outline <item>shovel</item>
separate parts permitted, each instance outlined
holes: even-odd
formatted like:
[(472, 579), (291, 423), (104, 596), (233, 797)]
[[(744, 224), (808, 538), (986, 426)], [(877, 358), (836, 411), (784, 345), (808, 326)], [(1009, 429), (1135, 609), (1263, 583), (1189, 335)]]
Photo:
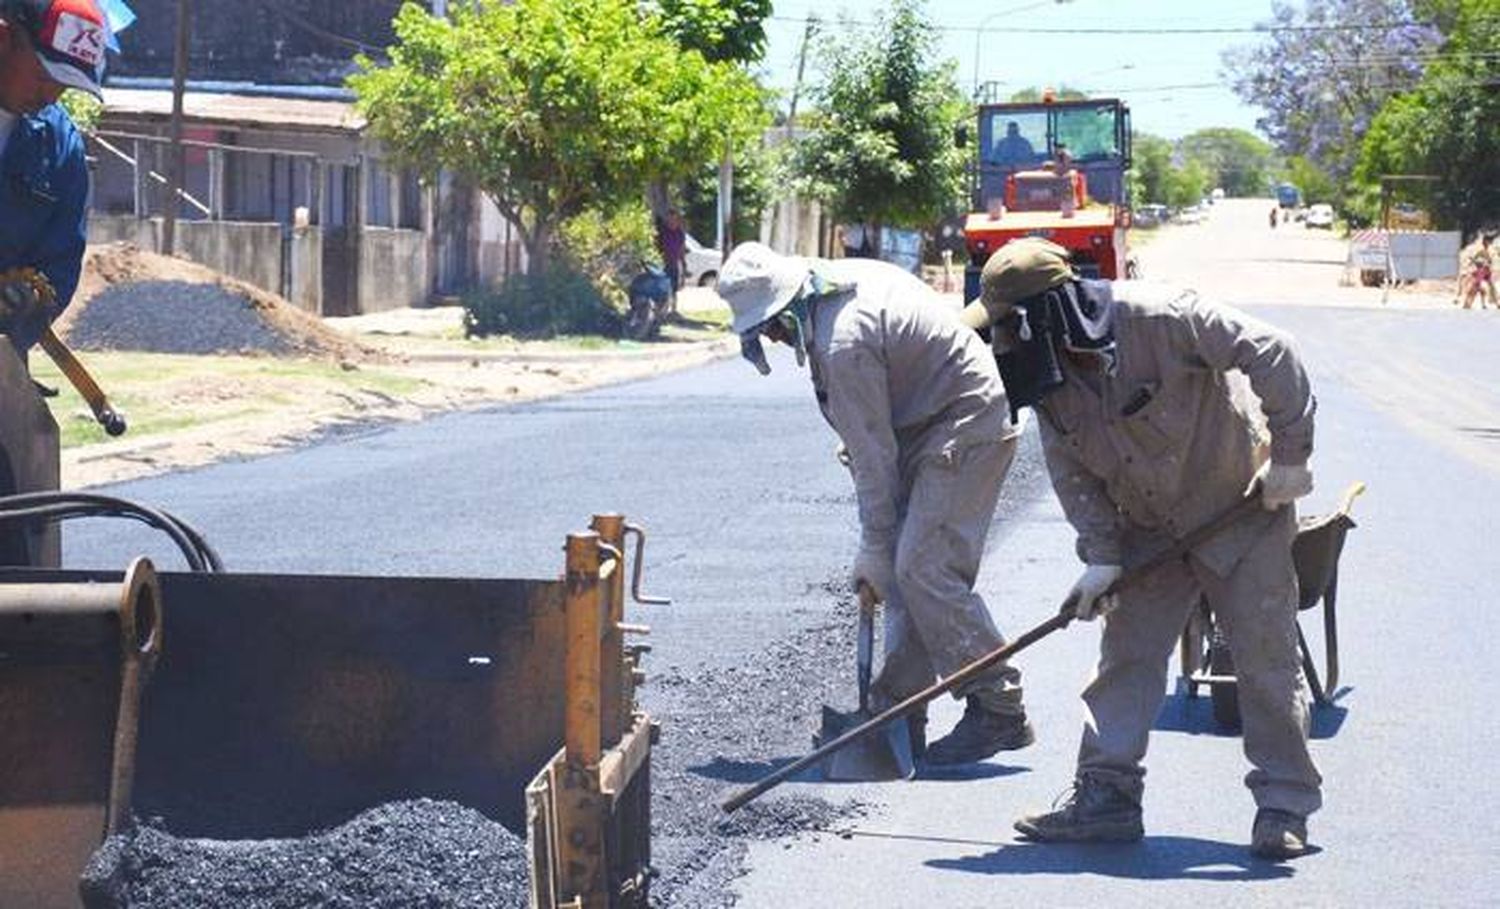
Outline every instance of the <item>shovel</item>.
[[(912, 778), (916, 769), (906, 724), (887, 724), (877, 733), (862, 738), (831, 754), (823, 764), (823, 775), (826, 780), (843, 782), (886, 781)], [(838, 739), (873, 718), (869, 702), (872, 669), (876, 597), (869, 585), (861, 584), (859, 588), (859, 613), (857, 663), (859, 705), (856, 711), (841, 711), (825, 705), (822, 710), (822, 727), (812, 740), (815, 748)]]
[[(979, 658), (940, 681), (840, 735), (816, 747), (815, 751), (780, 768), (721, 803), (722, 810), (730, 814), (814, 763), (825, 761), (842, 750), (861, 744), (869, 737), (886, 732), (894, 721), (910, 714), (941, 695), (960, 686), (998, 662), (1004, 661), (1054, 632), (1066, 627), (1074, 618), (1075, 599), (1069, 597), (1057, 614), (1005, 645)], [(1260, 488), (1257, 482), (1241, 500), (1181, 539), (1165, 547), (1161, 551), (1133, 566), (1106, 592), (1115, 592), (1171, 560), (1179, 558), (1238, 520), (1260, 508)]]

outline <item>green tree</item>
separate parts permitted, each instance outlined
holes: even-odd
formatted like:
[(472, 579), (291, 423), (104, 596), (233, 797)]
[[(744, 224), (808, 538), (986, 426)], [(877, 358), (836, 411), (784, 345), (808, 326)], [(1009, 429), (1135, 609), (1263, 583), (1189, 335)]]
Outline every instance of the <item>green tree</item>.
[(1185, 208), (1201, 201), (1210, 189), (1213, 176), (1208, 169), (1201, 161), (1189, 160), (1180, 166), (1175, 166), (1168, 172), (1163, 185), (1163, 202), (1173, 208)]
[(658, 0), (655, 4), (660, 13), (665, 31), (685, 49), (698, 51), (704, 58), (712, 62), (753, 63), (763, 58), (766, 47), (764, 22), (773, 12), (771, 0)]
[(1359, 157), (1362, 139), (1374, 116), (1390, 97), (1416, 84), (1441, 35), (1417, 19), (1408, 0), (1303, 0), (1299, 3), (1272, 2), (1272, 20), (1254, 45), (1229, 49), (1223, 61), (1236, 93), (1245, 101), (1260, 107), (1266, 112), (1257, 124), (1283, 154), (1306, 157), (1334, 178), (1336, 188), (1344, 189)]
[(816, 128), (794, 151), (793, 171), (803, 192), (826, 203), (835, 219), (912, 226), (933, 223), (961, 200), (964, 152), (953, 143), (954, 128), (971, 114), (954, 77), (952, 64), (936, 62), (936, 33), (919, 0), (894, 0), (870, 31), (841, 30), (820, 45), (821, 80), (810, 91), (817, 111), (808, 119)]
[(517, 0), (513, 3), (456, 4), (450, 22), (433, 17), (415, 3), (405, 3), (393, 23), (397, 38), (386, 67), (361, 58), (360, 71), (349, 79), (371, 131), (399, 163), (432, 176), (444, 168), (460, 175), (488, 195), (521, 236), (533, 275), (546, 275), (559, 225), (585, 211), (614, 207), (639, 194), (651, 180), (685, 178), (721, 154), (725, 144), (756, 140), (765, 120), (764, 94), (740, 68), (681, 50), (663, 31), (659, 18), (643, 14), (633, 0)]
[(1202, 162), (1209, 174), (1214, 186), (1222, 187), (1227, 195), (1233, 197), (1249, 197), (1265, 195), (1269, 191), (1276, 162), (1273, 148), (1265, 141), (1245, 130), (1229, 128), (1207, 128), (1195, 132), (1181, 140), (1180, 147), (1184, 157)]
[(1300, 190), (1304, 204), (1327, 203), (1332, 204), (1337, 196), (1337, 187), (1333, 178), (1309, 159), (1302, 156), (1293, 156), (1287, 160), (1285, 173), (1286, 179)]
[(61, 94), (60, 102), (78, 128), (82, 130), (92, 130), (96, 124), (102, 111), (102, 104), (92, 96), (82, 91), (70, 89)]
[(1132, 203), (1136, 205), (1148, 203), (1167, 204), (1167, 187), (1173, 168), (1173, 146), (1171, 142), (1161, 137), (1139, 132), (1133, 134), (1133, 162), (1131, 175)]
[(1355, 181), (1364, 189), (1365, 207), (1371, 209), (1380, 177), (1387, 174), (1434, 175), (1441, 179), (1433, 200), (1439, 220), (1450, 221), (1471, 232), (1500, 216), (1500, 91), (1500, 60), (1494, 52), (1500, 45), (1500, 20), (1494, 0), (1456, 0), (1441, 5), (1449, 30), (1440, 55), (1430, 64), (1417, 88), (1386, 103), (1364, 138)]

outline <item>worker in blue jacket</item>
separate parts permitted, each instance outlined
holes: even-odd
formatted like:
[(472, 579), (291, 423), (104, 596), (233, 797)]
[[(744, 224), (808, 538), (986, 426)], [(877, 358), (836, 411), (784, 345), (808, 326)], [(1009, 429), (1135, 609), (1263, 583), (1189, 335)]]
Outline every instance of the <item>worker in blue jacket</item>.
[(82, 138), (58, 100), (65, 89), (76, 88), (101, 98), (106, 48), (113, 41), (108, 20), (97, 0), (0, 0), (0, 329), (22, 353), (32, 346), (75, 294), (85, 249), (89, 177)]

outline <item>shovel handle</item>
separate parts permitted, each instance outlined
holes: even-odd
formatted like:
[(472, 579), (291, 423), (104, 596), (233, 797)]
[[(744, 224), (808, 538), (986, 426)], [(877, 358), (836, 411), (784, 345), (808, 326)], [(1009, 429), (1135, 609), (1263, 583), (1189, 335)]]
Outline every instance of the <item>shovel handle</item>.
[(873, 660), (874, 634), (874, 617), (878, 601), (875, 593), (869, 585), (861, 583), (858, 590), (859, 608), (857, 640), (857, 674), (860, 712), (868, 712)]
[[(782, 767), (724, 801), (720, 807), (727, 813), (733, 812), (798, 773), (851, 743), (911, 713), (941, 695), (957, 688), (996, 664), (1006, 660), (1040, 640), (1071, 623), (1075, 617), (1075, 597), (1069, 597), (1056, 615), (1026, 632), (1011, 642), (973, 661), (946, 678), (911, 696), (866, 722), (791, 763)], [(1241, 518), (1260, 509), (1259, 488), (1257, 483), (1241, 500), (1184, 537), (1145, 560), (1128, 568), (1107, 592), (1118, 592), (1169, 561), (1179, 558)]]
[(83, 364), (77, 358), (71, 350), (49, 327), (44, 332), (40, 340), (41, 346), (88, 404), (97, 421), (110, 436), (118, 436), (127, 432), (127, 424), (124, 418), (109, 402), (105, 394)]

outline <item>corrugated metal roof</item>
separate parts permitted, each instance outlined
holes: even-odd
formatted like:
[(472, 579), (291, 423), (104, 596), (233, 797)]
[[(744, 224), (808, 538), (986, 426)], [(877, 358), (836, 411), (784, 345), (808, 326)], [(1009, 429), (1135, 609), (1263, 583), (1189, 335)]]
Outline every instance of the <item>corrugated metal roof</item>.
[[(332, 131), (360, 131), (366, 123), (347, 102), (195, 92), (187, 92), (184, 97), (184, 115), (193, 122), (288, 127)], [(112, 113), (152, 117), (169, 117), (172, 109), (172, 93), (168, 91), (105, 87), (104, 92), (105, 114)]]

